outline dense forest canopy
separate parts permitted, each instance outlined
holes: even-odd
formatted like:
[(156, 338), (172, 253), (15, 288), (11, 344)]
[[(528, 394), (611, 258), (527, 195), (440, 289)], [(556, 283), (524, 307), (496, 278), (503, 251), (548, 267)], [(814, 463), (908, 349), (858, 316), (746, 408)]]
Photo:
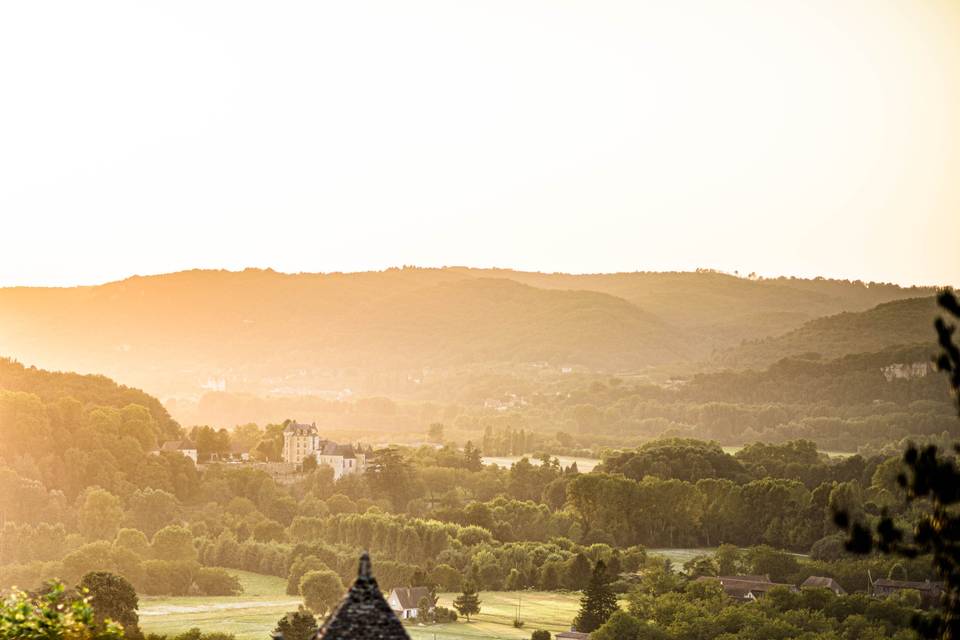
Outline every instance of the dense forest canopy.
[(878, 351), (893, 346), (900, 346), (929, 341), (930, 327), (937, 309), (934, 297), (927, 296), (886, 303), (862, 312), (846, 312), (813, 320), (785, 334), (747, 343), (721, 354), (718, 359), (725, 365), (738, 368), (763, 366), (787, 356), (815, 353), (825, 358), (834, 358), (854, 353)]
[[(607, 375), (577, 375), (526, 386), (523, 396), (501, 390), (493, 405), (365, 397), (306, 406), (313, 416), (359, 439), (400, 426), (434, 443), (415, 447), (358, 446), (370, 455), (370, 471), (335, 480), (331, 467), (304, 464), (282, 481), (268, 470), (279, 459), (284, 423), (240, 424), (230, 431), (199, 425), (179, 426), (153, 396), (103, 377), (44, 371), (4, 359), (0, 366), (0, 584), (37, 585), (57, 577), (71, 584), (96, 579), (144, 595), (238, 595), (242, 589), (231, 568), (277, 576), (319, 612), (331, 605), (307, 592), (313, 583), (348, 584), (361, 549), (375, 553), (381, 586), (423, 585), (442, 590), (583, 590), (614, 603), (613, 589), (628, 601), (627, 609), (597, 620), (599, 638), (651, 632), (662, 638), (685, 638), (692, 623), (710, 640), (735, 632), (765, 637), (775, 628), (780, 637), (913, 637), (908, 624), (922, 602), (915, 597), (869, 598), (872, 576), (932, 579), (929, 558), (853, 557), (845, 551), (832, 514), (843, 510), (865, 521), (910, 522), (923, 506), (902, 502), (897, 483), (902, 438), (941, 442), (957, 436), (957, 420), (943, 380), (929, 365), (929, 346), (915, 344), (829, 358), (809, 353), (780, 359), (763, 370), (721, 370), (678, 378), (659, 384)], [(766, 576), (780, 584), (795, 585), (812, 576), (830, 577), (852, 597), (795, 595), (785, 586), (751, 610), (732, 602), (710, 578), (732, 574)], [(717, 548), (675, 568), (647, 549), (664, 547)], [(196, 444), (200, 466), (177, 452), (157, 451), (164, 439), (186, 437)], [(557, 453), (592, 454), (603, 459), (590, 474), (560, 463)], [(510, 468), (483, 463), (483, 454), (516, 456)], [(237, 450), (250, 455), (250, 463), (221, 463)], [(821, 450), (832, 446), (860, 453), (834, 457)]]
[[(921, 603), (914, 598), (869, 599), (873, 576), (931, 579), (930, 558), (853, 557), (845, 551), (832, 515), (841, 510), (867, 522), (909, 523), (923, 506), (901, 501), (899, 452), (907, 441), (942, 444), (960, 435), (945, 381), (931, 364), (930, 321), (935, 312), (924, 291), (835, 281), (757, 280), (713, 273), (571, 276), (493, 271), (404, 269), (375, 274), (285, 275), (267, 271), (186, 273), (69, 290), (1, 290), (0, 311), (11, 346), (117, 367), (140, 367), (134, 377), (232, 381), (230, 388), (167, 401), (99, 375), (52, 372), (0, 359), (0, 584), (39, 585), (51, 579), (115, 586), (126, 594), (236, 596), (243, 588), (231, 569), (279, 577), (319, 615), (334, 603), (312, 591), (342, 592), (362, 549), (375, 553), (381, 586), (422, 585), (442, 590), (586, 590), (585, 601), (616, 603), (613, 589), (630, 603), (610, 620), (580, 613), (610, 637), (631, 633), (683, 638), (692, 619), (705, 630), (697, 637), (722, 638), (724, 629), (767, 636), (773, 623), (785, 639), (816, 628), (822, 638), (912, 637), (908, 622)], [(282, 463), (283, 431), (292, 418), (317, 422), (324, 437), (350, 443), (370, 459), (368, 472), (336, 478), (330, 466)], [(773, 593), (749, 615), (704, 579), (733, 573), (762, 576), (793, 586), (812, 576), (828, 577), (854, 595), (847, 599)], [(712, 289), (702, 300), (716, 322), (677, 312), (679, 292)], [(713, 548), (677, 568), (648, 549)], [(597, 467), (588, 473), (558, 456), (590, 457)], [(199, 462), (161, 444), (188, 440)], [(508, 459), (513, 465), (485, 464), (484, 456)], [(179, 425), (168, 409), (190, 418)]]
[(37, 396), (41, 401), (52, 402), (68, 397), (83, 405), (96, 405), (123, 408), (129, 405), (139, 405), (147, 410), (159, 429), (156, 434), (171, 438), (179, 433), (180, 428), (157, 399), (141, 390), (121, 385), (103, 375), (81, 375), (69, 372), (50, 372), (32, 366), (28, 367), (7, 358), (0, 358), (0, 390), (25, 392)]

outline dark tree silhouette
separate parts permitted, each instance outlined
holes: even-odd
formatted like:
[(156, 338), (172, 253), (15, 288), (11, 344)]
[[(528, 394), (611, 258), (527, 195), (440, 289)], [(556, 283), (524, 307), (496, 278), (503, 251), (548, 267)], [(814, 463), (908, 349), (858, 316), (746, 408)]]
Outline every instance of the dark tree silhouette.
[(469, 623), (471, 615), (477, 615), (480, 611), (480, 606), (481, 602), (478, 594), (472, 583), (469, 580), (463, 588), (463, 592), (453, 601), (453, 605), (459, 614), (465, 616)]
[(609, 585), (609, 580), (606, 567), (602, 560), (598, 560), (594, 567), (590, 582), (584, 590), (580, 610), (574, 622), (574, 626), (578, 631), (589, 633), (594, 631), (604, 624), (618, 609), (617, 597)]
[(135, 639), (144, 638), (139, 626), (138, 609), (138, 597), (134, 588), (129, 581), (121, 576), (103, 571), (85, 573), (77, 587), (88, 592), (98, 626), (103, 626), (105, 620), (111, 620), (123, 626), (126, 638)]
[[(904, 453), (903, 462), (908, 472), (899, 475), (898, 482), (905, 490), (907, 502), (922, 500), (927, 507), (925, 512), (915, 524), (911, 535), (899, 529), (888, 514), (884, 512), (874, 531), (859, 522), (854, 522), (846, 512), (835, 513), (836, 524), (848, 532), (847, 550), (863, 554), (875, 551), (910, 558), (930, 554), (935, 572), (945, 581), (940, 610), (914, 618), (914, 626), (923, 637), (960, 640), (960, 513), (957, 506), (960, 501), (960, 471), (957, 466), (956, 455), (960, 453), (960, 444), (954, 444), (952, 455), (943, 455), (934, 444), (919, 448), (911, 444)], [(957, 327), (952, 323), (960, 319), (960, 303), (951, 291), (943, 291), (938, 297), (938, 303), (953, 319), (936, 318), (935, 326), (941, 351), (936, 361), (938, 368), (949, 375), (951, 391), (960, 413), (960, 347), (952, 340)]]
[(288, 613), (282, 618), (278, 622), (273, 634), (273, 638), (281, 638), (284, 640), (311, 640), (315, 637), (318, 630), (318, 625), (316, 619), (308, 610), (301, 606), (298, 611)]

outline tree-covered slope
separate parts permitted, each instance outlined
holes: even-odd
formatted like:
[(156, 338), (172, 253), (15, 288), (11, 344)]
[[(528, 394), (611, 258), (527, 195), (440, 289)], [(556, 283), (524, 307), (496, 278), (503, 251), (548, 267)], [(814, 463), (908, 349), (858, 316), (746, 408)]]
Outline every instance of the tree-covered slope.
[(63, 508), (62, 500), (46, 496), (46, 490), (60, 491), (71, 501), (86, 488), (95, 485), (119, 493), (150, 486), (183, 495), (197, 475), (192, 462), (181, 456), (156, 456), (151, 454), (164, 440), (181, 438), (182, 430), (155, 398), (139, 390), (122, 386), (103, 376), (45, 371), (0, 358), (0, 511), (15, 519), (14, 513), (29, 514), (33, 518)]
[(81, 404), (122, 409), (130, 405), (138, 405), (148, 410), (157, 427), (156, 437), (175, 437), (179, 432), (180, 428), (160, 402), (154, 397), (138, 389), (119, 384), (103, 375), (82, 375), (71, 372), (48, 371), (34, 367), (28, 367), (10, 359), (0, 357), (0, 391), (24, 392), (35, 396), (44, 403), (53, 403), (69, 398)]
[(546, 361), (614, 370), (660, 364), (692, 357), (682, 335), (676, 335), (657, 317), (620, 298), (599, 292), (541, 289), (500, 278), (472, 278), (451, 270), (395, 270), (371, 274), (289, 275), (267, 271), (227, 272), (193, 272), (133, 279), (101, 286), (69, 289), (0, 289), (0, 344), (17, 357), (51, 367), (103, 372), (162, 393), (202, 382), (210, 374), (250, 381), (250, 388), (284, 384), (292, 371), (415, 371), (427, 367), (445, 367), (484, 363), (516, 363)]
[(864, 308), (909, 294), (911, 290), (894, 286), (820, 280), (752, 280), (713, 272), (576, 275), (456, 268), (432, 269), (409, 268), (350, 274), (283, 274), (268, 270), (194, 271), (130, 279), (98, 286), (67, 288), (0, 288), (0, 351), (47, 368), (103, 373), (165, 396), (199, 393), (209, 377), (226, 379), (231, 390), (258, 392), (354, 388), (361, 390), (370, 379), (404, 380), (425, 370), (547, 362), (554, 367), (569, 365), (610, 372), (641, 371), (650, 366), (697, 364), (717, 349), (785, 332), (816, 316)]
[(544, 288), (583, 289), (602, 292), (622, 298), (659, 317), (672, 326), (691, 332), (699, 347), (707, 354), (715, 348), (735, 346), (743, 340), (782, 334), (812, 319), (847, 311), (864, 311), (884, 302), (933, 294), (931, 287), (903, 287), (892, 284), (842, 280), (789, 278), (745, 278), (709, 270), (693, 272), (647, 272), (579, 275), (520, 272), (508, 270), (462, 270), (470, 274), (483, 273), (511, 279)]
[(825, 358), (836, 358), (851, 354), (881, 351), (893, 346), (915, 344), (929, 340), (938, 311), (934, 297), (922, 297), (886, 303), (864, 312), (846, 312), (810, 321), (798, 328), (781, 335), (743, 344), (738, 347), (719, 354), (717, 359), (722, 365), (737, 368), (761, 368), (786, 357), (815, 354)]

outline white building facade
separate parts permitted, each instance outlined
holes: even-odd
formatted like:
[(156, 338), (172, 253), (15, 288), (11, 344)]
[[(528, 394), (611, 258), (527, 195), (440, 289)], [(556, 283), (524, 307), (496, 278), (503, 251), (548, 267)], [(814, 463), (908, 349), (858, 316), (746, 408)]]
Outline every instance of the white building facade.
[(284, 439), (282, 455), (284, 462), (302, 464), (306, 458), (314, 458), (318, 465), (327, 465), (334, 470), (334, 479), (338, 480), (345, 475), (366, 472), (366, 455), (356, 451), (352, 445), (341, 445), (320, 437), (315, 424), (302, 424), (291, 421), (283, 431)]

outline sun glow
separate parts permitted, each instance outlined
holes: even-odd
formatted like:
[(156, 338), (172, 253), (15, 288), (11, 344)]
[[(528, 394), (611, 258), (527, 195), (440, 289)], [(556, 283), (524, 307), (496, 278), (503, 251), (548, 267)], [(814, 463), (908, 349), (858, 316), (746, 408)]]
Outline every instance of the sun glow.
[(711, 267), (769, 274), (823, 275), (893, 281), (960, 284), (960, 260), (954, 251), (960, 218), (960, 8), (956, 1), (755, 2), (381, 2), (260, 4), (227, 2), (5, 3), (0, 12), (0, 212), (6, 242), (0, 260), (0, 285), (87, 283), (194, 267), (270, 266), (285, 271), (360, 270), (403, 264), (462, 264), (576, 272)]

